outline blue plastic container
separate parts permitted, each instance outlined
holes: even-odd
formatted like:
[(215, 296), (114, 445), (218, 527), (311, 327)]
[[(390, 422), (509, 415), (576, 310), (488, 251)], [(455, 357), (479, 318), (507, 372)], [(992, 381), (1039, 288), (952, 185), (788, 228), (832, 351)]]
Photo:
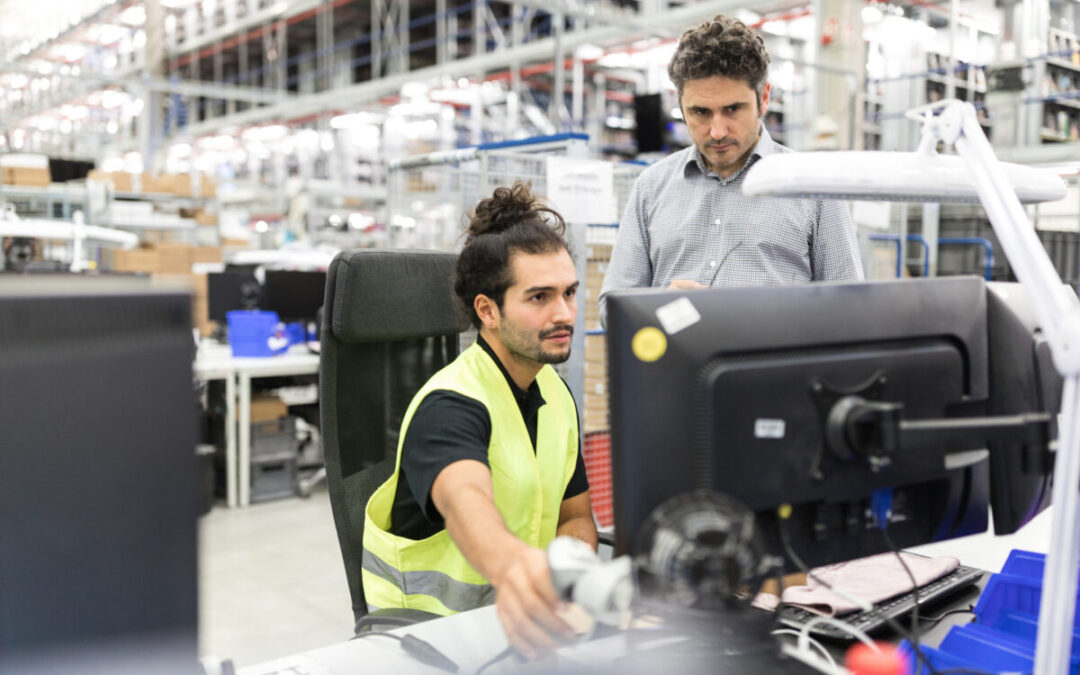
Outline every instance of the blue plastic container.
[(307, 339), (305, 324), (299, 322), (292, 322), (285, 325), (286, 332), (290, 345), (297, 344), (305, 344)]
[[(994, 673), (1030, 673), (1033, 667), (1045, 558), (1042, 554), (1013, 550), (999, 575), (991, 575), (974, 609), (975, 619), (973, 623), (952, 628), (937, 649), (920, 646), (921, 650), (936, 670), (952, 668), (966, 668)], [(1070, 675), (1080, 674), (1080, 626), (1075, 622), (1069, 670)], [(911, 673), (919, 672), (919, 664), (910, 645), (906, 641), (900, 646), (910, 659)]]
[(1032, 552), (1015, 549), (1010, 552), (1007, 560), (1000, 573), (1031, 578), (1042, 581), (1045, 565), (1045, 555)]
[(233, 356), (242, 357), (266, 357), (281, 354), (288, 350), (289, 341), (284, 328), (275, 312), (236, 310), (227, 313), (228, 337)]

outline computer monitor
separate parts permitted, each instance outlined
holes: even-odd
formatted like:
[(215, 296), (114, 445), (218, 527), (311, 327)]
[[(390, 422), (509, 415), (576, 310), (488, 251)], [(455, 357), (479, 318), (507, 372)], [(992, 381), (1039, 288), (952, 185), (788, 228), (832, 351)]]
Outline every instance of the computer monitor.
[[(1039, 329), (1026, 289), (1015, 283), (993, 282), (987, 284), (987, 314), (990, 343), (990, 362), (991, 399), (988, 413), (992, 415), (1045, 412), (1051, 414), (1051, 437), (1056, 438), (1056, 417), (1061, 409), (1064, 380), (1053, 364), (1048, 342)], [(1046, 457), (1035, 449), (1004, 441), (992, 441), (989, 446), (991, 454), (991, 496), (994, 530), (999, 534), (1013, 533), (1050, 504), (1052, 467), (1044, 463)], [(1076, 293), (1066, 286), (1063, 292)]]
[(259, 308), (263, 302), (263, 290), (254, 273), (248, 270), (227, 270), (226, 272), (207, 273), (208, 318), (225, 326), (228, 311), (247, 310)]
[(149, 290), (144, 282), (122, 280), (0, 277), (0, 515), (0, 672), (37, 673), (187, 673), (198, 672), (197, 627), (197, 473), (189, 294)]
[(313, 321), (319, 308), (323, 305), (326, 282), (326, 271), (296, 271), (266, 270), (264, 282), (265, 301), (262, 309), (276, 312), (282, 321)]
[[(988, 333), (988, 303), (1004, 311), (978, 278), (956, 277), (931, 280), (692, 291), (639, 290), (613, 295), (607, 308), (616, 550), (633, 551), (636, 535), (651, 511), (671, 497), (702, 487), (731, 495), (754, 511), (767, 548), (781, 554), (777, 508), (784, 503), (794, 507), (785, 527), (792, 546), (810, 566), (854, 558), (888, 549), (869, 510), (872, 493), (891, 487), (894, 501), (887, 532), (901, 548), (986, 530), (992, 467), (986, 450), (988, 440), (1034, 435), (1025, 464), (1033, 483), (1043, 480), (1047, 440), (1037, 435), (1047, 425), (1027, 419), (1009, 432), (991, 430), (987, 415), (1024, 412), (1000, 394), (1002, 369), (990, 370), (993, 336)], [(1029, 488), (1014, 480), (994, 496), (1016, 503), (1031, 497)]]

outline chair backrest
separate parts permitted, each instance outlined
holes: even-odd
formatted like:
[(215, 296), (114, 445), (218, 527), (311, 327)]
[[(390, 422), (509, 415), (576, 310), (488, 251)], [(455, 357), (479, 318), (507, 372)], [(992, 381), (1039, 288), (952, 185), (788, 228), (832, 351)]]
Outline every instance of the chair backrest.
[(342, 252), (334, 259), (328, 271), (321, 335), (320, 399), (321, 425), (329, 494), (356, 620), (368, 612), (361, 581), (364, 509), (374, 489), (391, 474), (401, 420), (413, 396), (432, 374), (457, 357), (459, 334), (469, 327), (468, 319), (457, 309), (451, 285), (455, 254), (431, 251), (358, 250)]

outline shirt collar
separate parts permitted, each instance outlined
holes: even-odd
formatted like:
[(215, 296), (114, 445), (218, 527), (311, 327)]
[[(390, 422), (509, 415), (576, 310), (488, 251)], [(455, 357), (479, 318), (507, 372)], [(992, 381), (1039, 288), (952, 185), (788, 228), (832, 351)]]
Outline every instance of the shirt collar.
[[(727, 179), (719, 179), (725, 184), (740, 176), (759, 159), (777, 152), (776, 144), (763, 124), (759, 122), (759, 139), (753, 148), (745, 165), (738, 171)], [(684, 176), (695, 170), (703, 175), (711, 175), (705, 165), (704, 159), (696, 145), (692, 144), (689, 148), (690, 152), (684, 164)]]
[(523, 391), (514, 381), (498, 356), (491, 347), (479, 334), (476, 342), (493, 360), (505, 378), (510, 389), (523, 414), (528, 416), (530, 411), (534, 412), (546, 403), (541, 394), (537, 381), (534, 379), (527, 391)]

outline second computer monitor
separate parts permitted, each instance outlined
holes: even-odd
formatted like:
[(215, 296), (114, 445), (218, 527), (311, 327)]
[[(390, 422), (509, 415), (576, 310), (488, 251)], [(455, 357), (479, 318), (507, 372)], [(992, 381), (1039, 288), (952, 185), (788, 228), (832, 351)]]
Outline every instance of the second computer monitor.
[(265, 297), (262, 309), (276, 312), (282, 321), (313, 321), (317, 312), (323, 303), (326, 281), (326, 273), (322, 271), (294, 271), (266, 270), (264, 284)]
[(253, 272), (248, 270), (227, 270), (223, 272), (211, 273), (207, 274), (208, 318), (225, 326), (228, 311), (258, 309), (263, 303), (263, 294), (262, 287)]

